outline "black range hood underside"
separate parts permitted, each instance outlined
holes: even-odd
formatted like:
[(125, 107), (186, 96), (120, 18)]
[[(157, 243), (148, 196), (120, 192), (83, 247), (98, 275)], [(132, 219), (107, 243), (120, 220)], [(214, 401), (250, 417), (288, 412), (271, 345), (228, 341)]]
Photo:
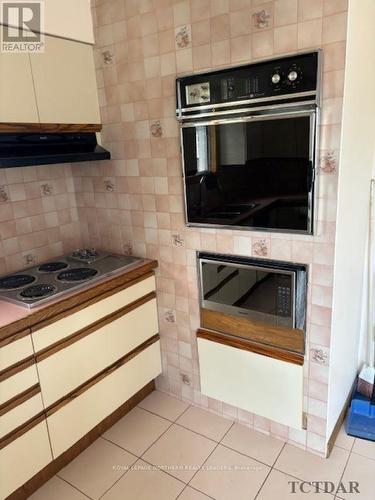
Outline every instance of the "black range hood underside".
[(110, 153), (98, 144), (95, 133), (49, 133), (45, 134), (31, 133), (4, 133), (0, 135), (0, 168), (6, 168), (68, 163), (79, 162), (103, 160), (107, 160), (111, 158)]

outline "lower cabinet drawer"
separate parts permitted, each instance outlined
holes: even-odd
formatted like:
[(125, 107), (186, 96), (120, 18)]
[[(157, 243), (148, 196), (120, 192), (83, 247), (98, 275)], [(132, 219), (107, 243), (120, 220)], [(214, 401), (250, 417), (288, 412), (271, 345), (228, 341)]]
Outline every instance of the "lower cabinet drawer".
[(69, 448), (99, 423), (119, 407), (143, 387), (161, 373), (160, 341), (157, 341), (89, 388), (47, 417), (53, 455), (54, 459)]
[(24, 359), (28, 358), (34, 354), (31, 338), (31, 334), (28, 334), (17, 340), (13, 340), (7, 343), (4, 342), (0, 347), (0, 371), (1, 371), (24, 360)]
[(30, 366), (8, 378), (0, 382), (0, 406), (38, 383), (39, 382), (37, 373), (36, 364), (32, 364), (34, 365)]
[(0, 439), (35, 417), (39, 414), (43, 412), (43, 405), (42, 398), (40, 392), (0, 416)]
[(291, 427), (302, 430), (303, 422), (303, 366), (276, 359), (201, 338), (197, 338), (200, 370), (201, 392), (208, 396)]
[(45, 408), (47, 408), (60, 399), (80, 386), (138, 346), (158, 333), (158, 325), (156, 299), (152, 299), (115, 320), (81, 338), (75, 342), (65, 347), (53, 354), (38, 362), (38, 370)]
[(47, 428), (45, 420), (39, 423), (0, 450), (0, 498), (4, 499), (14, 491), (21, 486), (47, 465), (52, 459), (51, 451), (48, 436)]

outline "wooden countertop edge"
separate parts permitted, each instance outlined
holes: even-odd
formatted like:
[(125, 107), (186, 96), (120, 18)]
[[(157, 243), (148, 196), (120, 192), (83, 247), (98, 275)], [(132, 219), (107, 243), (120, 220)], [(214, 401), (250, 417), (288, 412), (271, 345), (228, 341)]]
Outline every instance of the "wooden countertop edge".
[(136, 283), (139, 279), (144, 277), (158, 267), (158, 262), (155, 260), (142, 259), (140, 264), (122, 272), (91, 286), (66, 297), (66, 298), (48, 305), (42, 308), (32, 312), (27, 316), (6, 325), (0, 328), (0, 343), (11, 337), (16, 336), (22, 331), (29, 329), (41, 322), (45, 323), (54, 321), (55, 317), (69, 314), (73, 310), (86, 307), (89, 302), (93, 303), (101, 299), (104, 294), (111, 295), (116, 292), (118, 288), (126, 288)]
[(302, 366), (304, 363), (304, 355), (302, 354), (263, 344), (252, 341), (247, 339), (243, 339), (235, 336), (201, 328), (197, 330), (197, 338), (200, 338), (232, 347), (244, 350), (276, 359), (278, 360), (287, 362)]

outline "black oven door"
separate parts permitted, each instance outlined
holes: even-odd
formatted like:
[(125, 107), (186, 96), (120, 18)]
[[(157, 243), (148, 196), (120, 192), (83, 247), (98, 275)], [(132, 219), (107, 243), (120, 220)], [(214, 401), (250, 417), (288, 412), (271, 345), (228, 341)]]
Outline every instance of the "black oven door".
[(214, 119), (210, 121), (183, 124), (181, 129), (182, 137), (186, 211), (187, 225), (218, 226), (312, 233), (313, 209), (314, 159), (316, 128), (315, 109), (305, 111), (247, 116), (239, 118)]

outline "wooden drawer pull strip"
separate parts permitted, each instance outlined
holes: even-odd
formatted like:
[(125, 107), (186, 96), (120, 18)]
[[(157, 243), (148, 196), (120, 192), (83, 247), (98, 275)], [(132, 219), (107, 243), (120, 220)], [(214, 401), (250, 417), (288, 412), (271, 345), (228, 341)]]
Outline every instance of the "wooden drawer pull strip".
[[(36, 359), (38, 363), (65, 348), (80, 340), (90, 334), (110, 323), (129, 313), (129, 312), (156, 298), (156, 292), (152, 292), (115, 312), (108, 315), (67, 337), (49, 346), (36, 354)], [(37, 335), (37, 331), (36, 333), (33, 335)]]
[(40, 392), (41, 392), (40, 384), (36, 384), (19, 394), (18, 394), (11, 399), (0, 405), (0, 417), (6, 413), (16, 407), (20, 405)]
[(0, 382), (1, 382), (7, 379), (21, 371), (22, 371), (31, 366), (35, 364), (35, 360), (34, 356), (29, 356), (29, 357), (20, 362), (17, 363), (5, 369), (0, 372)]
[(17, 439), (37, 425), (44, 420), (45, 420), (45, 416), (44, 411), (42, 411), (27, 422), (22, 424), (18, 427), (2, 438), (0, 440), (0, 450), (7, 446), (12, 442)]
[(125, 364), (156, 342), (160, 340), (159, 334), (152, 337), (136, 348), (131, 351), (111, 365), (103, 370), (70, 393), (51, 405), (46, 411), (47, 416), (51, 415), (67, 404), (71, 401), (76, 398), (106, 377)]

